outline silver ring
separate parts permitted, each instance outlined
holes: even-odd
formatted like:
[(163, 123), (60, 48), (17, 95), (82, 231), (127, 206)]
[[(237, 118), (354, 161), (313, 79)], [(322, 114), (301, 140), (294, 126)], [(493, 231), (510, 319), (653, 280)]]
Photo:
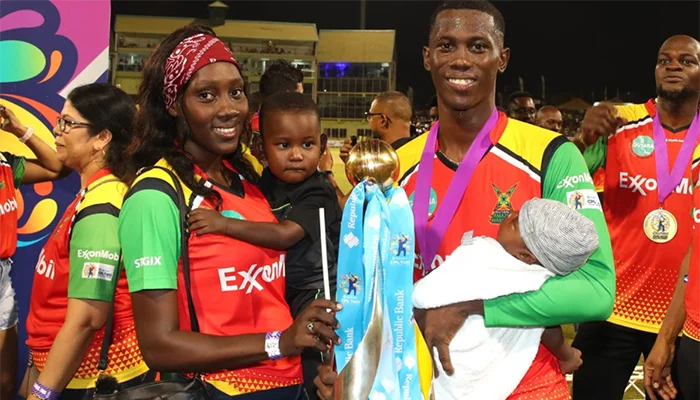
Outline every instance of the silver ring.
[(307, 329), (308, 328), (310, 332), (314, 333), (314, 324), (313, 322), (309, 322), (307, 325)]

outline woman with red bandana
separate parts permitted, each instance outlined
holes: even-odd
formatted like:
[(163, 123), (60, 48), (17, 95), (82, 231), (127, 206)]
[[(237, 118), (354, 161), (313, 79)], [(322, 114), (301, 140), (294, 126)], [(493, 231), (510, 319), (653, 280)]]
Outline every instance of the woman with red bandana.
[(276, 221), (264, 196), (255, 185), (257, 176), (242, 153), (240, 141), (248, 114), (248, 105), (239, 66), (228, 47), (207, 27), (189, 26), (177, 30), (163, 40), (147, 61), (138, 101), (140, 109), (137, 121), (133, 171), (155, 164), (153, 168), (140, 171), (126, 197), (120, 220), (119, 233), (132, 299), (140, 347), (149, 366), (156, 370), (180, 373), (179, 379), (189, 379), (196, 374), (204, 380), (212, 399), (296, 399), (302, 396), (302, 372), (299, 355), (306, 346), (326, 351), (338, 338), (333, 331), (338, 322), (325, 309), (339, 309), (334, 301), (316, 300), (293, 321), (285, 299), (284, 253), (251, 245), (222, 235), (190, 236), (181, 223), (184, 214), (199, 207), (215, 209), (227, 217), (263, 222)]

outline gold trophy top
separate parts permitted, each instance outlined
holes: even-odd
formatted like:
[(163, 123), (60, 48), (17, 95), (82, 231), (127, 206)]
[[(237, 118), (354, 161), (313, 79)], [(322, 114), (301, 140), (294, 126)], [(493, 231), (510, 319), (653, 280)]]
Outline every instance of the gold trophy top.
[(377, 139), (369, 139), (358, 142), (350, 152), (346, 166), (346, 175), (350, 183), (354, 186), (366, 179), (373, 180), (384, 189), (389, 187), (399, 180), (399, 159), (395, 150), (387, 143)]

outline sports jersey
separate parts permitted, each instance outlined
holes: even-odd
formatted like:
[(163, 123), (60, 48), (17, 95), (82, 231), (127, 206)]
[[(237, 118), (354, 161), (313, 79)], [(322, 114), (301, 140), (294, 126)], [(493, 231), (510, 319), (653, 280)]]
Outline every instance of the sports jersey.
[[(114, 285), (118, 285), (114, 300), (114, 335), (110, 348), (107, 372), (121, 382), (131, 379), (146, 372), (148, 368), (144, 362), (137, 342), (126, 276), (123, 272), (116, 276), (120, 257), (120, 245), (117, 235), (117, 222), (126, 188), (108, 169), (102, 169), (91, 176), (82, 190), (68, 207), (41, 251), (35, 270), (28, 318), (26, 323), (28, 335), (27, 345), (32, 351), (33, 360), (39, 370), (43, 370), (51, 347), (66, 318), (68, 298), (111, 302), (114, 291)], [(95, 335), (81, 364), (67, 388), (72, 389), (93, 388), (98, 374), (97, 368), (104, 332), (103, 327)]]
[(0, 237), (0, 259), (10, 258), (16, 252), (17, 238), (18, 202), (17, 202), (15, 190), (20, 184), (24, 173), (25, 161), (24, 157), (16, 156), (6, 152), (0, 152), (0, 227), (3, 233)]
[(694, 221), (693, 232), (691, 260), (688, 276), (688, 280), (685, 295), (686, 318), (683, 331), (685, 335), (697, 341), (700, 341), (700, 168), (698, 168), (699, 160), (695, 160), (693, 165), (695, 186), (694, 196), (693, 221)]
[[(224, 336), (282, 331), (292, 325), (292, 318), (285, 300), (285, 252), (258, 247), (223, 235), (207, 234), (201, 236), (189, 235), (189, 251), (191, 287), (201, 333)], [(190, 320), (180, 258), (180, 216), (174, 184), (166, 172), (157, 168), (146, 171), (139, 176), (127, 195), (119, 223), (119, 231), (130, 291), (135, 292), (146, 290), (177, 290), (180, 330), (190, 330)], [(220, 371), (205, 374), (202, 378), (230, 396), (295, 385), (302, 383), (302, 372), (299, 356), (274, 361), (266, 360), (248, 368)], [(265, 198), (255, 186), (241, 178), (238, 191), (205, 181), (222, 197), (218, 210), (226, 217), (262, 222), (277, 222)], [(211, 200), (196, 195), (181, 181), (189, 210), (200, 207), (217, 208)], [(165, 160), (161, 160), (155, 165), (170, 168)], [(198, 371), (180, 371), (184, 373), (193, 373)]]
[[(484, 302), (485, 322), (487, 326), (547, 326), (587, 320), (603, 319), (609, 316), (615, 289), (612, 259), (609, 238), (601, 208), (589, 174), (578, 149), (565, 137), (550, 131), (506, 117), (500, 112), (498, 122), (490, 134), (491, 146), (476, 168), (454, 216), (430, 264), (430, 269), (436, 268), (458, 247), (465, 232), (473, 231), (474, 236), (496, 237), (500, 224), (511, 211), (518, 210), (525, 201), (538, 196), (564, 202), (593, 220), (599, 233), (600, 247), (580, 269), (566, 277), (555, 277), (547, 281), (539, 291), (522, 294), (513, 294)], [(569, 399), (568, 385), (560, 372), (557, 361), (547, 349), (541, 346), (532, 366), (513, 394), (511, 399)], [(418, 163), (426, 141), (426, 135), (422, 135), (398, 150), (402, 173), (400, 182), (412, 203), (419, 167)], [(429, 225), (458, 167), (438, 151), (435, 155), (429, 201)], [(424, 275), (423, 262), (417, 247), (414, 280), (418, 280)]]
[[(616, 324), (647, 332), (658, 333), (675, 288), (681, 262), (689, 247), (691, 236), (691, 216), (692, 196), (691, 163), (687, 167), (682, 180), (669, 197), (664, 201), (663, 208), (674, 215), (678, 223), (678, 231), (675, 238), (664, 244), (655, 243), (648, 239), (643, 228), (645, 218), (652, 211), (659, 208), (653, 138), (653, 118), (656, 114), (655, 102), (651, 100), (644, 104), (617, 107), (621, 116), (627, 119), (628, 123), (607, 139), (607, 147), (602, 140), (586, 150), (587, 156), (596, 159), (588, 165), (605, 164), (604, 211), (612, 239), (617, 281), (617, 291), (614, 311), (609, 321)], [(664, 126), (670, 164), (674, 163), (686, 134), (687, 128), (675, 132)], [(700, 159), (700, 147), (693, 154), (693, 160)]]
[(604, 191), (605, 177), (605, 168), (601, 167), (597, 169), (593, 175), (593, 180), (596, 191), (596, 192), (601, 193), (605, 192)]

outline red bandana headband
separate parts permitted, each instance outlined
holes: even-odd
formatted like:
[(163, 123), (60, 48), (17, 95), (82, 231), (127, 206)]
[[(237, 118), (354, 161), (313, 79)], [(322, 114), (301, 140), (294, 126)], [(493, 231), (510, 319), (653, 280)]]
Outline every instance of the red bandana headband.
[(164, 82), (164, 87), (163, 92), (165, 103), (165, 108), (170, 109), (175, 103), (179, 91), (192, 77), (198, 70), (208, 65), (219, 61), (232, 63), (238, 67), (239, 65), (234, 58), (230, 49), (219, 39), (207, 34), (201, 33), (189, 37), (180, 42), (168, 58), (165, 65)]

